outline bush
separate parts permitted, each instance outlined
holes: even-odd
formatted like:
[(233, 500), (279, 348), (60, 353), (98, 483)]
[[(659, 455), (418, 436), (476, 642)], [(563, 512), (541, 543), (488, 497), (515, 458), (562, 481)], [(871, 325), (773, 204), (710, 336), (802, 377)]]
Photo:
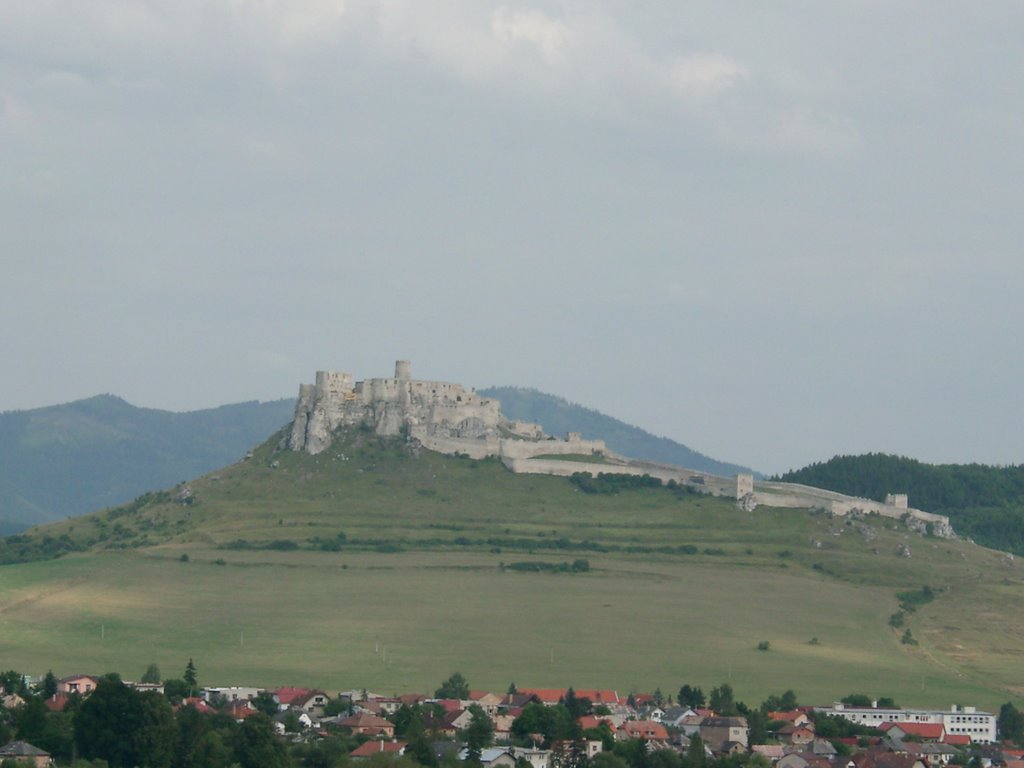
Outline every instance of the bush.
[(761, 640), (757, 646), (757, 650), (762, 651), (770, 651), (770, 642), (766, 640)]

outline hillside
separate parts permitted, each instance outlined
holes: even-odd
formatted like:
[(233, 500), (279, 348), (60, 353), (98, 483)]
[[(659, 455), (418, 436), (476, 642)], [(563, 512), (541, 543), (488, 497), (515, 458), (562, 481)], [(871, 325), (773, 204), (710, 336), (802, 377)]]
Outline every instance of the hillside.
[(595, 410), (572, 403), (562, 398), (527, 388), (500, 386), (480, 390), (480, 394), (498, 399), (501, 403), (504, 415), (511, 419), (540, 423), (548, 434), (561, 436), (570, 431), (579, 432), (587, 439), (603, 439), (611, 450), (628, 457), (671, 464), (708, 473), (726, 476), (753, 472), (748, 468), (710, 458), (684, 445), (664, 437), (659, 437)]
[(840, 456), (782, 475), (779, 480), (805, 484), (880, 501), (893, 489), (907, 493), (913, 506), (931, 512), (947, 515), (958, 532), (986, 546), (1024, 555), (1024, 466), (996, 467), (976, 464), (964, 465), (931, 465), (909, 458), (877, 453), (857, 456)]
[[(184, 413), (136, 407), (113, 395), (102, 395), (80, 401), (31, 410), (0, 413), (0, 537), (32, 526), (127, 502), (135, 496), (154, 489), (165, 488), (235, 460), (293, 418), (294, 401), (285, 399), (263, 403), (249, 402)], [(500, 386), (480, 393), (499, 399), (508, 418), (540, 422), (550, 435), (579, 430), (586, 436), (605, 440), (612, 450), (628, 456), (669, 463), (728, 476), (749, 469), (713, 460), (667, 438), (660, 438), (608, 416), (532, 390)]]
[[(478, 686), (501, 690), (509, 685), (600, 685), (635, 691), (730, 682), (741, 698), (755, 699), (791, 687), (805, 700), (826, 702), (856, 690), (934, 706), (958, 701), (993, 707), (1024, 690), (1024, 578), (1015, 564), (969, 543), (923, 538), (891, 520), (838, 521), (824, 514), (761, 507), (744, 513), (732, 501), (634, 482), (583, 488), (567, 478), (511, 474), (498, 461), (442, 456), (356, 429), (320, 455), (276, 451), (277, 435), (258, 448), (251, 458), (120, 508), (52, 524), (3, 542), (7, 560), (65, 552), (62, 558), (0, 566), (0, 651), (9, 665), (28, 671), (114, 670), (137, 676), (151, 660), (171, 669), (193, 656), (205, 680), (225, 684), (312, 684), (337, 688), (364, 686), (391, 691), (427, 689), (457, 668)], [(904, 596), (927, 583), (935, 600), (908, 608), (898, 629), (889, 624)], [(899, 642), (908, 627), (919, 646)]]
[(0, 413), (0, 534), (125, 502), (150, 489), (167, 487), (235, 460), (291, 419), (293, 401), (249, 402), (184, 413), (136, 407), (109, 394), (40, 409)]

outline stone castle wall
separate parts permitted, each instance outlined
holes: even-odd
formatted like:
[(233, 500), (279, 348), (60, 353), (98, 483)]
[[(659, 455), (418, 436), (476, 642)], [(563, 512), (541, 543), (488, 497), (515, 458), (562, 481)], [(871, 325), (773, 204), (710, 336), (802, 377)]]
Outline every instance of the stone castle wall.
[[(547, 437), (539, 425), (505, 420), (497, 402), (455, 383), (411, 379), (410, 361), (398, 360), (395, 365), (395, 377), (355, 381), (348, 372), (317, 371), (314, 384), (301, 384), (287, 444), (290, 449), (316, 454), (330, 446), (335, 430), (344, 427), (370, 428), (381, 437), (406, 434), (430, 450), (448, 454), (464, 454), (476, 459), (497, 455), (512, 472), (569, 476), (577, 472), (649, 475), (665, 482), (673, 480), (709, 494), (736, 498), (744, 509), (753, 510), (758, 505), (795, 508), (822, 507), (835, 515), (876, 514), (905, 521), (909, 526), (947, 537), (954, 534), (947, 517), (910, 508), (906, 494), (890, 494), (885, 504), (798, 484), (755, 481), (750, 474), (726, 478), (659, 463), (630, 460), (610, 452), (602, 440), (585, 440), (577, 433), (569, 433), (565, 441)], [(603, 461), (587, 461), (547, 458), (567, 455), (601, 457)]]
[(395, 378), (381, 378), (355, 381), (350, 373), (326, 371), (317, 372), (314, 385), (301, 385), (288, 445), (291, 449), (316, 454), (326, 449), (332, 442), (334, 430), (343, 427), (369, 427), (380, 436), (397, 436), (407, 430), (418, 429), (428, 435), (443, 438), (496, 438), (502, 418), (499, 403), (454, 383), (412, 380), (409, 361), (396, 361)]

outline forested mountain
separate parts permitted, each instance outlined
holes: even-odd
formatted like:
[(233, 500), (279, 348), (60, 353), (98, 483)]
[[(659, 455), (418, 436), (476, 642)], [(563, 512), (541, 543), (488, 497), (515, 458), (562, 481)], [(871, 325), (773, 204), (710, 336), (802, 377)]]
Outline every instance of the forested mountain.
[(570, 431), (579, 432), (587, 439), (603, 439), (611, 450), (628, 457), (672, 464), (696, 470), (724, 476), (752, 472), (749, 468), (713, 459), (672, 440), (657, 436), (595, 410), (572, 403), (562, 398), (540, 392), (535, 389), (504, 386), (479, 390), (480, 394), (499, 399), (503, 414), (510, 419), (540, 423), (548, 434), (561, 436)]
[(113, 395), (102, 395), (70, 403), (31, 410), (0, 413), (0, 536), (29, 526), (73, 516), (127, 501), (146, 491), (164, 488), (238, 460), (250, 449), (291, 419), (295, 401), (248, 402), (183, 413), (136, 407)]
[(956, 531), (986, 546), (1024, 554), (1024, 465), (1001, 467), (977, 464), (931, 465), (909, 458), (877, 453), (857, 456), (840, 456), (779, 476), (779, 480), (805, 484), (881, 501), (891, 492), (907, 493), (911, 506), (931, 512), (948, 515)]

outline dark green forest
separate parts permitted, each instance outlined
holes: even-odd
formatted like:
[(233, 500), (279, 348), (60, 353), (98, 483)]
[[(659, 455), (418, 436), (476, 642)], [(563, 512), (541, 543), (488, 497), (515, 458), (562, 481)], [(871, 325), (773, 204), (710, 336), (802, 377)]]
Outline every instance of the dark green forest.
[(955, 530), (982, 545), (1024, 555), (1024, 465), (1002, 467), (977, 464), (932, 465), (909, 458), (878, 453), (857, 456), (840, 456), (783, 474), (776, 479), (824, 488), (851, 495), (882, 501), (888, 493), (907, 493), (911, 507), (949, 516)]

